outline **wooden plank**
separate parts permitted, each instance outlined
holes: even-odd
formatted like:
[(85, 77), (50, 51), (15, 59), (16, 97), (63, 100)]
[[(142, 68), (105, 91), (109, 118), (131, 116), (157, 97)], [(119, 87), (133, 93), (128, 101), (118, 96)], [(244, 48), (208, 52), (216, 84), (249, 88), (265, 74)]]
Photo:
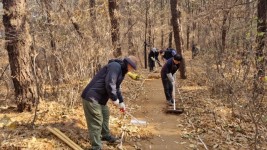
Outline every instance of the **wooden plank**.
[(80, 146), (75, 143), (70, 139), (63, 133), (59, 130), (58, 129), (53, 127), (47, 126), (47, 128), (48, 130), (59, 138), (68, 145), (75, 150), (83, 150)]

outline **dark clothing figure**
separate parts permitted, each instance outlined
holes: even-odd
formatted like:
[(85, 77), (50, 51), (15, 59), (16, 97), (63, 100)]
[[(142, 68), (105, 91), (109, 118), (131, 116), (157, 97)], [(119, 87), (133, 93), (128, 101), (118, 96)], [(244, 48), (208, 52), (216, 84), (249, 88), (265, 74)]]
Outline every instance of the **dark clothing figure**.
[(159, 52), (154, 48), (152, 48), (148, 55), (149, 67), (150, 72), (154, 70), (155, 64), (156, 61), (160, 67), (161, 65), (158, 58)]
[(165, 62), (166, 61), (171, 58), (175, 55), (177, 54), (176, 50), (171, 48), (167, 48), (166, 50), (162, 50), (161, 52), (162, 58)]
[(173, 86), (175, 82), (175, 74), (177, 70), (178, 70), (180, 66), (180, 62), (182, 59), (183, 58), (179, 55), (175, 55), (174, 57), (167, 60), (167, 61), (162, 68), (161, 73), (162, 84), (163, 84), (165, 96), (168, 104), (171, 105), (173, 104), (173, 95), (172, 95), (174, 88), (173, 90)]
[(110, 60), (108, 64), (101, 69), (94, 77), (86, 87), (82, 93), (81, 97), (85, 100), (88, 100), (93, 99), (97, 102), (102, 105), (106, 105), (107, 102), (109, 98), (116, 102), (117, 98), (121, 102), (123, 102), (123, 98), (121, 94), (120, 88), (120, 84), (121, 84), (127, 71), (127, 64), (126, 60), (120, 60), (116, 59), (118, 60)]
[(197, 56), (199, 52), (199, 48), (196, 44), (192, 44), (192, 58), (193, 60), (195, 56), (196, 57)]
[(109, 61), (107, 65), (100, 69), (90, 82), (85, 88), (82, 93), (81, 96), (83, 100), (83, 107), (87, 124), (91, 145), (93, 150), (99, 150), (103, 147), (101, 141), (107, 141), (113, 143), (118, 141), (118, 139), (112, 136), (111, 136), (109, 128), (109, 115), (110, 115), (108, 106), (106, 105), (108, 100), (111, 99), (114, 105), (118, 106), (123, 113), (125, 110), (125, 106), (122, 94), (121, 93), (120, 86), (124, 78), (126, 73), (131, 70), (136, 68), (137, 59), (133, 56), (130, 56), (122, 60), (114, 59)]
[(175, 74), (178, 69), (179, 69), (180, 65), (181, 64), (176, 64), (174, 63), (172, 58), (170, 59), (167, 60), (167, 61), (163, 66), (161, 70), (161, 78), (168, 78), (167, 74), (171, 73), (172, 75)]

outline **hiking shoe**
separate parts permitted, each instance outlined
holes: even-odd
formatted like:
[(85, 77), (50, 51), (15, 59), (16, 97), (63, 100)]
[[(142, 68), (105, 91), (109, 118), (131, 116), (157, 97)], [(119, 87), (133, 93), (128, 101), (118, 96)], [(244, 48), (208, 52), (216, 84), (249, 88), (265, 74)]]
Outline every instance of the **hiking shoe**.
[(106, 141), (110, 143), (120, 143), (120, 139), (118, 138), (116, 138), (112, 136), (105, 136), (101, 138), (102, 141)]
[(167, 101), (167, 103), (169, 106), (173, 106), (173, 102), (171, 101)]

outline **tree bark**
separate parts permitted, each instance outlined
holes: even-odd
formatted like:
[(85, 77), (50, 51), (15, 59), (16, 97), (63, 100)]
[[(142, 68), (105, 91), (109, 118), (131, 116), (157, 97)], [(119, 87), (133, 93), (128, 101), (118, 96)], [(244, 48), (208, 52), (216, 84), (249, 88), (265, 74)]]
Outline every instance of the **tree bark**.
[(31, 52), (30, 47), (32, 43), (32, 39), (29, 33), (29, 25), (26, 20), (26, 5), (25, 0), (3, 0), (3, 6), (4, 10), (3, 21), (5, 29), (6, 37), (5, 36), (6, 44), (6, 48), (8, 52), (9, 60), (10, 65), (11, 69), (12, 80), (14, 85), (15, 90), (15, 94), (17, 105), (18, 111), (22, 112), (25, 110), (31, 111), (32, 107), (37, 101), (38, 96), (37, 93), (36, 82), (34, 79), (34, 74), (32, 69)]
[(98, 40), (98, 34), (96, 30), (96, 25), (95, 21), (97, 20), (95, 7), (96, 1), (94, 0), (90, 0), (89, 3), (91, 22), (91, 28), (93, 36), (94, 38), (95, 36)]
[(265, 0), (259, 0), (257, 8), (258, 9), (257, 16), (258, 14), (257, 31), (257, 35), (256, 40), (257, 44), (256, 51), (256, 63), (257, 75), (258, 77), (265, 76), (265, 67), (266, 57), (266, 53), (264, 53), (264, 47), (266, 47), (265, 43), (267, 24), (266, 18), (267, 16), (267, 1)]
[(164, 0), (161, 0), (160, 3), (160, 7), (161, 13), (160, 17), (161, 21), (160, 19), (161, 27), (161, 49), (165, 48), (164, 47), (164, 33), (163, 29), (164, 21), (164, 14), (163, 9), (164, 11), (163, 7), (164, 9)]
[(128, 29), (129, 27), (128, 36), (128, 54), (131, 55), (136, 55), (137, 52), (135, 48), (134, 50), (133, 37), (133, 33), (132, 28), (133, 24), (132, 17), (132, 12), (130, 7), (132, 2), (131, 0), (130, 0), (125, 3), (127, 3), (128, 11)]
[(226, 42), (227, 31), (227, 27), (226, 23), (228, 19), (229, 10), (228, 12), (228, 10), (224, 10), (223, 12), (223, 16), (222, 29), (221, 38), (222, 42), (221, 40), (222, 43), (221, 52), (219, 57), (223, 55), (222, 54), (225, 52)]
[(118, 6), (117, 5), (117, 0), (109, 0), (109, 12), (111, 24), (111, 34), (113, 49), (114, 49), (113, 53), (114, 57), (118, 57), (122, 55), (121, 47), (120, 42), (119, 25), (117, 11)]
[[(178, 0), (170, 0), (171, 12), (172, 16), (171, 21), (171, 23), (173, 27), (174, 40), (175, 42), (177, 53), (181, 55), (181, 56), (183, 55), (181, 41), (181, 37), (180, 16), (181, 12), (179, 11), (178, 4)], [(185, 61), (182, 61), (181, 65), (180, 66), (180, 76), (182, 79), (186, 79), (187, 78), (186, 75)]]
[[(188, 50), (189, 49), (190, 41), (190, 22), (187, 22), (186, 37), (186, 49)], [(188, 0), (186, 2), (187, 7), (187, 11), (188, 15), (191, 15), (191, 12), (190, 1)], [(187, 20), (190, 20), (188, 16)]]

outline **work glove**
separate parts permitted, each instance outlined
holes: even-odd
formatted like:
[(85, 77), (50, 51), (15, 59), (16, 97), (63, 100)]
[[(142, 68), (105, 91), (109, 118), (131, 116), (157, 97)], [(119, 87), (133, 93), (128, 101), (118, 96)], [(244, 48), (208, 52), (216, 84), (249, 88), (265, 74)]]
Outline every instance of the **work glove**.
[(120, 104), (119, 102), (119, 108), (121, 112), (125, 112), (126, 111), (126, 107), (124, 103), (125, 102), (121, 102)]
[(167, 74), (168, 79), (172, 82), (176, 81), (175, 80), (172, 74), (170, 73)]
[(119, 99), (115, 100), (117, 101), (112, 101), (115, 106), (119, 106), (120, 102), (119, 104)]

